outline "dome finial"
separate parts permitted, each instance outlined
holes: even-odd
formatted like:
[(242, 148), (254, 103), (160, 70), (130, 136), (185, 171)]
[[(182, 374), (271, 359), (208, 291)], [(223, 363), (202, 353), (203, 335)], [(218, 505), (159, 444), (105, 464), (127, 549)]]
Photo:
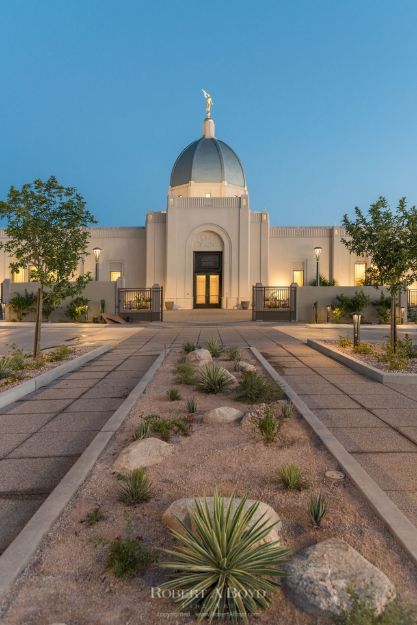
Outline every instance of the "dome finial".
[(213, 119), (211, 117), (211, 108), (214, 103), (209, 93), (202, 89), (203, 94), (205, 98), (206, 104), (206, 116), (203, 122), (203, 138), (215, 138), (215, 127)]

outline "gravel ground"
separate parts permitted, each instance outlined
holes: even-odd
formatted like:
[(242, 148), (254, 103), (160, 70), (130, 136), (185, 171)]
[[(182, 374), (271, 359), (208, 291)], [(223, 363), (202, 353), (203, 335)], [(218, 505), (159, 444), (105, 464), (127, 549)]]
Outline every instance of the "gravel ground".
[(360, 354), (355, 352), (352, 347), (341, 347), (338, 341), (330, 340), (324, 340), (321, 342), (327, 344), (340, 353), (347, 354), (357, 359), (382, 371), (389, 372), (387, 371), (398, 373), (417, 373), (417, 358), (411, 358), (406, 368), (399, 370), (395, 370), (389, 369), (388, 364), (379, 359), (384, 353), (382, 344), (366, 342), (371, 345), (374, 350), (372, 354)]

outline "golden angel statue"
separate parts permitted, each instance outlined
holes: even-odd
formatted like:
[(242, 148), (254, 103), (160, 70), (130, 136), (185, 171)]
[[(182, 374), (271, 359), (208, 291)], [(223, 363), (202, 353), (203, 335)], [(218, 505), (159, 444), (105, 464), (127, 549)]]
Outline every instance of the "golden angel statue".
[(214, 103), (209, 93), (207, 93), (203, 88), (202, 91), (206, 101), (206, 118), (209, 119), (211, 118), (211, 108)]

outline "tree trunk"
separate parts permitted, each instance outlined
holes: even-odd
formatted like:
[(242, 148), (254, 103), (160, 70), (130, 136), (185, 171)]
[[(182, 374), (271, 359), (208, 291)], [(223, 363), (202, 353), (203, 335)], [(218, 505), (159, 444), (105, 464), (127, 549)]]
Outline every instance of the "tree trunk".
[(40, 352), (41, 332), (42, 314), (43, 294), (43, 290), (41, 286), (38, 289), (37, 298), (36, 315), (35, 334), (34, 341), (33, 358), (37, 358)]
[(397, 340), (397, 321), (396, 300), (397, 294), (393, 293), (391, 296), (391, 325), (390, 340), (391, 346), (394, 352), (396, 352)]

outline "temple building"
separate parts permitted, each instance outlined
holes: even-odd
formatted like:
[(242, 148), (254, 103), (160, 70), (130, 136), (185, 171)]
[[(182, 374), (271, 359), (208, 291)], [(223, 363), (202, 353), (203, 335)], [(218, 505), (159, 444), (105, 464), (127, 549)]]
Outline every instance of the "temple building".
[[(350, 254), (341, 241), (343, 230), (339, 226), (319, 227), (271, 226), (268, 211), (256, 212), (256, 197), (252, 208), (243, 164), (232, 148), (216, 136), (215, 124), (211, 116), (210, 99), (202, 126), (202, 136), (183, 149), (173, 164), (164, 211), (148, 211), (145, 225), (136, 227), (98, 227), (91, 230), (90, 251), (99, 250), (98, 260), (91, 252), (79, 272), (98, 270), (98, 280), (104, 282), (115, 282), (124, 287), (150, 287), (156, 283), (164, 287), (164, 301), (171, 301), (176, 309), (213, 308), (235, 309), (252, 299), (252, 288), (256, 283), (284, 286), (294, 283), (301, 286), (310, 284), (316, 277), (318, 253), (320, 274), (340, 285), (353, 286), (362, 284), (367, 262)], [(9, 266), (10, 260), (2, 250), (0, 258), (0, 279), (27, 283), (30, 267), (12, 277)]]

